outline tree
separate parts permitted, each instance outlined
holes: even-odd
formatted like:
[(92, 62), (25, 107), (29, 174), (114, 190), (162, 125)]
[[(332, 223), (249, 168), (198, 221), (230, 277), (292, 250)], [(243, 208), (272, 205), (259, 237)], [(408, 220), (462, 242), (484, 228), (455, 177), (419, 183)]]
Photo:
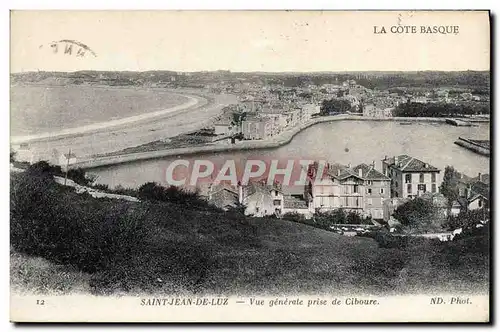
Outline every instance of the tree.
[(323, 115), (327, 115), (341, 113), (345, 113), (351, 111), (352, 108), (350, 103), (346, 100), (336, 99), (333, 99), (329, 100), (323, 100), (322, 103), (320, 110), (320, 114)]
[(141, 199), (150, 200), (165, 201), (166, 199), (165, 188), (155, 182), (147, 182), (140, 186), (138, 190), (138, 197)]
[(476, 228), (476, 225), (489, 219), (489, 213), (484, 209), (480, 209), (460, 212), (457, 216), (450, 216), (446, 224), (446, 228), (449, 230), (454, 230), (459, 228), (466, 229), (472, 229)]
[(404, 230), (409, 232), (429, 230), (436, 228), (436, 222), (438, 219), (437, 214), (437, 210), (431, 201), (420, 198), (416, 198), (398, 206), (392, 215), (400, 222), (404, 229)]
[(446, 166), (445, 170), (442, 183), (440, 187), (440, 192), (447, 198), (448, 202), (448, 212), (450, 212), (452, 205), (459, 197), (459, 190), (458, 185), (460, 177), (459, 173), (451, 166)]
[(12, 163), (16, 161), (16, 155), (17, 153), (15, 151), (11, 150), (10, 153), (10, 163)]

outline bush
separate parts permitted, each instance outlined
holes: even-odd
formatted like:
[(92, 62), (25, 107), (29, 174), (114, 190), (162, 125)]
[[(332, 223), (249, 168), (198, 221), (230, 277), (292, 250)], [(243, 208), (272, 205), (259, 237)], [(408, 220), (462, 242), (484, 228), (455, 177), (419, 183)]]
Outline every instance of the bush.
[(138, 192), (138, 199), (145, 200), (167, 202), (178, 204), (182, 204), (188, 206), (209, 208), (213, 210), (218, 210), (216, 207), (210, 206), (208, 202), (199, 196), (198, 192), (190, 191), (175, 186), (171, 186), (167, 188), (164, 187), (155, 182), (148, 182), (139, 187)]
[(440, 220), (437, 209), (432, 202), (419, 197), (411, 200), (397, 207), (393, 215), (401, 224), (403, 228), (409, 232), (418, 232), (441, 228), (435, 224)]
[(29, 172), (41, 174), (41, 173), (51, 175), (55, 175), (60, 176), (64, 175), (64, 173), (61, 168), (60, 166), (51, 165), (51, 164), (46, 161), (39, 161), (29, 166), (28, 169)]
[(284, 214), (283, 214), (282, 218), (288, 220), (302, 223), (306, 223), (306, 219), (305, 216), (296, 212), (289, 212)]
[(457, 216), (450, 216), (446, 222), (445, 227), (449, 230), (454, 230), (459, 228), (466, 229), (471, 229), (475, 228), (477, 224), (479, 224), (483, 221), (489, 219), (489, 212), (484, 209), (476, 209), (478, 210), (473, 210), (460, 212)]
[(131, 209), (130, 205), (124, 202), (114, 204), (111, 208), (98, 199), (94, 199), (87, 195), (78, 195), (68, 188), (56, 184), (48, 173), (44, 172), (40, 173), (39, 168), (29, 170), (15, 179), (11, 185), (11, 207), (10, 211), (11, 241), (12, 246), (18, 251), (33, 255), (37, 255), (59, 263), (73, 265), (86, 272), (93, 272), (103, 269), (111, 262), (123, 256), (127, 256), (147, 235), (147, 228), (143, 225), (140, 213)]

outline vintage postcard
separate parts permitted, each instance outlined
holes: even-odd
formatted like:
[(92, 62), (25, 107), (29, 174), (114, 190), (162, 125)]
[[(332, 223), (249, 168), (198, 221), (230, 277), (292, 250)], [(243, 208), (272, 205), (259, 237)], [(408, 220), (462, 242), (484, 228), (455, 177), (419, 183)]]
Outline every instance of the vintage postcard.
[(490, 74), (490, 12), (480, 11), (15, 11), (11, 11), (10, 136), (10, 320), (16, 322), (490, 322), (490, 184), (491, 81)]

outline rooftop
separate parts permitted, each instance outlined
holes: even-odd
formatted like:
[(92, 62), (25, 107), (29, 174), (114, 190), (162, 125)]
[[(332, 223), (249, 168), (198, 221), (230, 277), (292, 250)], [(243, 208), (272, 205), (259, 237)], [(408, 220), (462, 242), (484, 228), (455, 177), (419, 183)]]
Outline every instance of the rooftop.
[(404, 172), (439, 172), (439, 169), (425, 162), (410, 156), (406, 155), (400, 155), (393, 157), (387, 158), (383, 160), (384, 163), (397, 169)]
[(359, 170), (363, 171), (362, 172), (362, 178), (366, 180), (389, 180), (391, 179), (378, 171), (371, 165), (368, 165), (363, 163), (353, 168), (355, 172), (357, 174), (359, 174)]

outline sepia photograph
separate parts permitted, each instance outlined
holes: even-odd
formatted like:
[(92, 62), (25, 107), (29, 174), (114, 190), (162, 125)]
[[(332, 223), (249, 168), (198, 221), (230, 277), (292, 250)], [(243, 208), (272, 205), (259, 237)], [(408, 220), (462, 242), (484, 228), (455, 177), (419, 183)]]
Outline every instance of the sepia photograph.
[(21, 322), (489, 322), (491, 279), (491, 139), (490, 11), (129, 11), (11, 10), (10, 19), (10, 321)]

